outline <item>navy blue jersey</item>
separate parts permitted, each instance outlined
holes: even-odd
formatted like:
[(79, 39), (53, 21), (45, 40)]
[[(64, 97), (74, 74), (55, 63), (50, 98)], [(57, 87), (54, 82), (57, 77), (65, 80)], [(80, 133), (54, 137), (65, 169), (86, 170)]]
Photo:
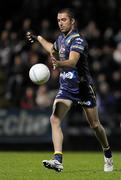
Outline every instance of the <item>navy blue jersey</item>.
[(69, 59), (69, 55), (71, 51), (75, 51), (79, 53), (80, 53), (80, 58), (75, 68), (65, 68), (61, 69), (60, 76), (60, 89), (66, 90), (71, 93), (79, 93), (79, 84), (82, 82), (86, 81), (88, 85), (89, 84), (92, 84), (92, 79), (89, 72), (87, 59), (88, 55), (88, 46), (87, 41), (83, 38), (85, 37), (81, 37), (77, 30), (73, 30), (71, 33), (66, 36), (62, 33), (57, 39), (54, 44), (54, 48), (57, 52), (58, 51), (59, 56), (59, 60), (62, 61)]
[(60, 87), (58, 92), (56, 96), (57, 99), (69, 99), (82, 105), (90, 108), (96, 106), (96, 100), (95, 93), (93, 89), (93, 84), (92, 80), (88, 67), (87, 56), (88, 58), (88, 45), (84, 37), (81, 37), (77, 30), (75, 30), (66, 36), (63, 34), (60, 35), (57, 39), (54, 44), (54, 48), (58, 53), (60, 62), (61, 61), (67, 60), (69, 59), (69, 55), (71, 51), (75, 51), (79, 53), (80, 53), (80, 58), (77, 63), (75, 68), (62, 68), (60, 74)]

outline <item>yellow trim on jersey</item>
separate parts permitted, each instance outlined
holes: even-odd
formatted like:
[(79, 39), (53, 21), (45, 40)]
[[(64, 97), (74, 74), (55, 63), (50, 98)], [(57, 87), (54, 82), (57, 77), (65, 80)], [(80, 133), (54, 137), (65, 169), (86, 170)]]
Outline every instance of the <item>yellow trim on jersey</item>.
[(79, 34), (72, 34), (74, 35), (70, 35), (69, 40), (67, 40), (67, 43), (71, 43), (69, 42), (73, 39), (71, 38), (79, 37)]

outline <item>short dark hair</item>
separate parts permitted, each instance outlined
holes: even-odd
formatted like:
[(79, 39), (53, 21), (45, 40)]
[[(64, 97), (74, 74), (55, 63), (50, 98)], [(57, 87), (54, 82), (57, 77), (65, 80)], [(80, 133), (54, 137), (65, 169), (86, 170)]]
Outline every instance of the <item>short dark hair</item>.
[(67, 13), (68, 15), (71, 19), (74, 18), (75, 20), (75, 16), (73, 10), (70, 8), (65, 8), (61, 9), (57, 12), (60, 13)]

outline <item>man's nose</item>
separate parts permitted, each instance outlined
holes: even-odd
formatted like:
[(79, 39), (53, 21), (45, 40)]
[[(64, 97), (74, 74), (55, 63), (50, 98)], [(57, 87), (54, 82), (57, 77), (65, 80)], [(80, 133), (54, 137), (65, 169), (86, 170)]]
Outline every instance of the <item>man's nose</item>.
[(59, 21), (60, 27), (63, 23), (60, 21), (60, 23)]

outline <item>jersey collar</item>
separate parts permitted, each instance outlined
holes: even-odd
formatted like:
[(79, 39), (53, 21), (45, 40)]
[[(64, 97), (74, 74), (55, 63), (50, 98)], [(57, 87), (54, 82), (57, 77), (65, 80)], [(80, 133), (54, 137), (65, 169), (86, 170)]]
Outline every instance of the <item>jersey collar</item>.
[(70, 36), (70, 35), (74, 33), (78, 33), (78, 30), (76, 29), (71, 30), (66, 36), (63, 32), (63, 37), (66, 38)]

